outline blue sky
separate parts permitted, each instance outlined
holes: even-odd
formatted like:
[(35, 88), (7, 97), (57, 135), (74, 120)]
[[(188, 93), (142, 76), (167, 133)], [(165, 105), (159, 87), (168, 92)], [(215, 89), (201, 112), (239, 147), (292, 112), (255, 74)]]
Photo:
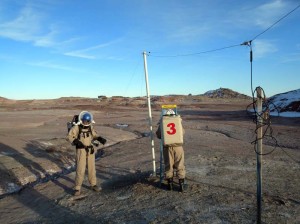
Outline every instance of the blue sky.
[[(202, 52), (240, 44), (251, 40), (300, 4), (300, 0), (255, 0), (251, 1), (231, 0), (186, 0), (91, 0), (87, 1), (71, 0), (0, 0), (0, 96), (12, 99), (49, 99), (73, 96), (90, 97), (95, 98), (99, 95), (114, 96), (118, 95), (134, 97), (146, 95), (143, 59), (142, 51), (150, 52), (147, 57), (150, 91), (151, 95), (182, 94), (201, 94), (207, 91), (220, 88), (228, 88), (251, 96), (249, 46), (237, 46), (207, 53)], [(299, 8), (266, 32), (262, 34), (252, 42), (253, 54), (253, 87), (259, 86), (263, 87), (267, 96), (300, 88), (300, 10)]]

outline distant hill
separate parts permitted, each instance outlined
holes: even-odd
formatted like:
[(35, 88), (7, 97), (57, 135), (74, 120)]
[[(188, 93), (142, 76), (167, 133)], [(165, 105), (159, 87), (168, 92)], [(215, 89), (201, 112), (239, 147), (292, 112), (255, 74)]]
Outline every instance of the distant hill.
[(292, 111), (295, 112), (300, 112), (300, 89), (296, 89), (298, 90), (295, 90), (283, 93), (277, 94), (269, 98), (268, 101), (270, 105), (269, 106), (271, 112), (275, 111), (282, 112)]
[[(1, 107), (6, 106), (10, 108), (32, 109), (41, 108), (86, 108), (87, 105), (92, 105), (90, 108), (98, 107), (100, 105), (104, 107), (108, 107), (113, 105), (120, 106), (147, 107), (147, 99), (145, 96), (141, 97), (125, 97), (119, 96), (109, 97), (103, 96), (99, 98), (71, 97), (63, 97), (56, 99), (50, 100), (11, 100), (0, 96), (0, 101)], [(224, 103), (233, 101), (236, 102), (242, 102), (251, 101), (251, 97), (237, 92), (227, 88), (219, 88), (219, 89), (207, 91), (203, 94), (195, 95), (190, 94), (188, 95), (174, 95), (176, 94), (161, 96), (152, 96), (151, 99), (152, 104), (159, 107), (162, 104), (194, 105), (204, 102), (224, 102)], [(281, 112), (291, 111), (296, 112), (300, 112), (300, 89), (278, 94), (268, 98), (269, 106), (271, 112), (277, 111), (276, 108)]]
[(227, 88), (218, 88), (220, 89), (212, 90), (208, 91), (203, 94), (203, 96), (206, 96), (212, 98), (232, 98), (247, 99), (251, 99), (251, 97), (237, 92)]
[(0, 103), (14, 103), (15, 101), (16, 100), (11, 100), (0, 96)]

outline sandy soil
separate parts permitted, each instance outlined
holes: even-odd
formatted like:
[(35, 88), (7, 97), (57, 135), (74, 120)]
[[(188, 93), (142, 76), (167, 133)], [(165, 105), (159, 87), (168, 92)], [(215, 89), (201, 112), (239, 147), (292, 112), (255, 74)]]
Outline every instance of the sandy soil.
[[(0, 128), (0, 205), (1, 223), (256, 223), (256, 156), (252, 142), (255, 138), (255, 125), (245, 111), (247, 102), (197, 102), (197, 104), (180, 106), (179, 111), (183, 118), (183, 123), (186, 133), (184, 138), (185, 160), (187, 173), (185, 193), (178, 193), (176, 186), (174, 191), (167, 191), (164, 182), (160, 187), (159, 178), (159, 140), (155, 139), (157, 173), (153, 175), (152, 157), (148, 123), (147, 107), (126, 103), (111, 104), (66, 100), (60, 103), (41, 102), (12, 102), (1, 105)], [(272, 118), (273, 133), (282, 149), (277, 147), (272, 153), (263, 157), (263, 196), (262, 223), (300, 223), (300, 137), (300, 118)], [(72, 190), (74, 179), (74, 148), (65, 140), (66, 132), (66, 123), (74, 115), (82, 110), (89, 110), (93, 113), (96, 123), (95, 127), (99, 134), (108, 139), (108, 144), (104, 147), (100, 147), (96, 164), (98, 183), (104, 189), (99, 193), (91, 192), (86, 180), (82, 197), (73, 197)], [(153, 112), (154, 130), (160, 115), (159, 106), (155, 106)], [(264, 153), (274, 150), (274, 142), (267, 141), (263, 147)], [(127, 127), (116, 124), (129, 124)]]

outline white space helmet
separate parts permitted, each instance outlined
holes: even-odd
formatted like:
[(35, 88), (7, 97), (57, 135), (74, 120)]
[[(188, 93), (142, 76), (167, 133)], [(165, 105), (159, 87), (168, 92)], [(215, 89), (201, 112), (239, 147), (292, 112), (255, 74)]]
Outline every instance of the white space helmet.
[(175, 115), (175, 112), (171, 109), (166, 109), (168, 110), (163, 110), (163, 116), (166, 116)]
[(93, 119), (93, 115), (90, 112), (86, 111), (82, 111), (79, 115), (79, 120), (80, 124), (82, 124), (84, 126), (89, 126), (92, 124), (90, 123), (95, 123)]

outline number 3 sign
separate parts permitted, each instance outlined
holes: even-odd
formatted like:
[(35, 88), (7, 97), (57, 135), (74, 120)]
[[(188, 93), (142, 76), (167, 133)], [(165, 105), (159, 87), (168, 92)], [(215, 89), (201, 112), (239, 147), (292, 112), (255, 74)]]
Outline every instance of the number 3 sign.
[(169, 130), (165, 132), (169, 135), (174, 135), (176, 132), (175, 123), (168, 123), (167, 126), (169, 129)]

